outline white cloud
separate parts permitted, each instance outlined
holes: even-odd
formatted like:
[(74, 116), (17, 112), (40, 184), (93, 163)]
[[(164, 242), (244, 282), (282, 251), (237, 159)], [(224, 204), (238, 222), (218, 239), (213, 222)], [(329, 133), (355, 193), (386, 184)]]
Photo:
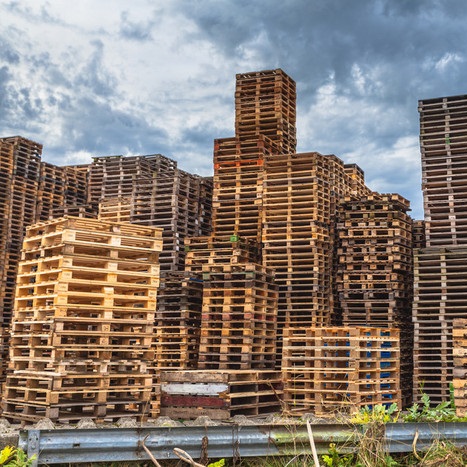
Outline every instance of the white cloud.
[(459, 54), (455, 53), (446, 53), (436, 62), (434, 66), (438, 71), (442, 71), (443, 72), (450, 66), (456, 63), (459, 63), (463, 61), (463, 59)]

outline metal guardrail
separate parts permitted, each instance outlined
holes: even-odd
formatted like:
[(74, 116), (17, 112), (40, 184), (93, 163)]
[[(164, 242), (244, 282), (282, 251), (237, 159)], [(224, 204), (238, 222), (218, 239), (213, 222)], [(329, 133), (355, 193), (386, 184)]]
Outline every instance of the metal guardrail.
[[(150, 459), (143, 448), (143, 442), (157, 460), (177, 459), (172, 450), (177, 447), (183, 449), (195, 459), (200, 457), (204, 438), (209, 459), (281, 456), (312, 455), (306, 425), (277, 425), (227, 426), (188, 427), (149, 427), (139, 428), (24, 430), (20, 431), (19, 446), (30, 456), (37, 455), (34, 465), (45, 464), (72, 464), (77, 463), (145, 461)], [(435, 439), (446, 439), (460, 446), (467, 446), (467, 423), (443, 423), (435, 424), (398, 423), (385, 425), (385, 438), (389, 452), (396, 453), (411, 452), (414, 439), (417, 433), (417, 450), (427, 448)], [(327, 453), (331, 442), (346, 450), (351, 450), (357, 447), (358, 435), (365, 427), (360, 427), (332, 424), (312, 425), (314, 441), (319, 454)]]

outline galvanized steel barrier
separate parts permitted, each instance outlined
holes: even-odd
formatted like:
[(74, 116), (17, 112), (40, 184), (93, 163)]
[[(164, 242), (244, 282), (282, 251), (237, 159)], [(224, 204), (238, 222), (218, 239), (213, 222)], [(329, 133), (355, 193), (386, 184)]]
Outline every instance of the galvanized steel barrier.
[[(209, 459), (310, 455), (311, 449), (306, 425), (258, 425), (250, 426), (221, 426), (116, 428), (87, 429), (21, 430), (18, 444), (29, 456), (37, 455), (34, 465), (43, 464), (71, 464), (75, 463), (145, 461), (150, 460), (143, 448), (143, 442), (157, 460), (177, 459), (172, 450), (177, 447), (183, 449), (195, 459), (200, 457), (204, 441)], [(467, 423), (428, 423), (386, 424), (385, 438), (389, 452), (394, 453), (410, 452), (417, 433), (417, 450), (428, 447), (435, 439), (446, 439), (461, 447), (467, 445)], [(312, 426), (314, 441), (319, 454), (327, 453), (331, 442), (348, 451), (358, 449), (358, 432), (362, 432), (364, 427), (348, 426), (340, 424), (321, 424)]]

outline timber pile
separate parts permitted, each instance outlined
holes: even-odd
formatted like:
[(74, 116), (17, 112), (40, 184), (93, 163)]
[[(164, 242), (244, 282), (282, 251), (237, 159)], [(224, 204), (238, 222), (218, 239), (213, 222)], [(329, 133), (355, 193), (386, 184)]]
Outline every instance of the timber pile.
[(465, 202), (467, 195), (467, 186), (465, 174), (465, 169), (467, 161), (465, 137), (467, 129), (467, 95), (454, 96), (424, 100), (419, 101), (420, 125), (420, 138), (422, 165), (422, 185), (426, 226), (426, 235), (427, 247), (453, 245), (467, 245), (467, 206)]
[(454, 367), (453, 372), (454, 401), (456, 409), (457, 416), (462, 417), (467, 417), (467, 318), (458, 318), (453, 320), (453, 327), (452, 331), (453, 335), (453, 363)]
[(319, 416), (331, 416), (346, 411), (352, 413), (367, 405), (372, 406), (379, 404), (389, 405), (393, 403), (400, 405), (399, 366), (400, 357), (399, 346), (399, 331), (395, 329), (340, 327), (295, 327), (285, 329), (282, 366), (284, 385), (284, 402), (287, 410), (294, 415), (312, 412)]
[(459, 318), (465, 318), (465, 301), (467, 294), (467, 284), (465, 280), (465, 264), (467, 264), (467, 249), (460, 247), (434, 247), (420, 250), (414, 255), (414, 286), (415, 292), (413, 313), (415, 342), (414, 349), (414, 400), (420, 399), (420, 386), (428, 394), (433, 403), (439, 403), (450, 400), (450, 390), (449, 386), (453, 376), (453, 344), (452, 340), (453, 326), (453, 320)]
[(89, 219), (66, 218), (36, 224), (28, 228), (19, 269), (14, 318), (12, 325), (9, 372), (5, 387), (3, 402), (4, 417), (26, 421), (37, 421), (44, 417), (61, 422), (76, 421), (84, 417), (91, 417), (97, 420), (114, 420), (123, 416), (144, 417), (153, 391), (153, 377), (148, 368), (153, 358), (152, 341), (157, 289), (159, 284), (159, 268), (157, 260), (162, 247), (160, 230), (146, 227), (111, 223)]
[(208, 416), (214, 420), (226, 420), (236, 415), (257, 416), (276, 413), (281, 411), (282, 390), (282, 380), (280, 372), (264, 370), (204, 370), (200, 371), (163, 371), (161, 375), (161, 415), (173, 418), (194, 419), (200, 416)]
[(401, 386), (403, 390), (402, 398), (404, 406), (410, 404), (412, 396), (413, 351), (412, 294), (413, 273), (412, 268), (412, 221), (407, 212), (410, 208), (409, 201), (397, 194), (373, 194), (356, 200), (347, 197), (341, 204), (339, 210), (336, 284), (345, 326), (368, 326), (398, 328), (400, 332), (401, 344)]

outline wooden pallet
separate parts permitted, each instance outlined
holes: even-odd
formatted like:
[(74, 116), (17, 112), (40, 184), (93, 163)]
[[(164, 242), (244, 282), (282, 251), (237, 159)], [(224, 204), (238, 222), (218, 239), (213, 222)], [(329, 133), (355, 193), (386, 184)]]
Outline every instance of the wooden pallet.
[(282, 381), (280, 372), (264, 370), (195, 370), (191, 371), (162, 371), (161, 376), (161, 415), (177, 419), (193, 419), (203, 415), (215, 420), (227, 420), (236, 415), (257, 416), (280, 412), (282, 397)]
[(185, 271), (193, 275), (202, 274), (204, 266), (208, 265), (227, 264), (235, 264), (251, 262), (256, 263), (260, 262), (260, 246), (255, 240), (242, 238), (234, 235), (228, 236), (193, 237), (185, 239), (185, 250), (186, 254), (185, 265)]
[(300, 414), (311, 411), (320, 416), (331, 416), (343, 411), (353, 412), (366, 405), (401, 403), (399, 377), (399, 334), (397, 329), (383, 329), (364, 327), (336, 327), (308, 328), (284, 328), (284, 337), (282, 369), (284, 383), (284, 401), (289, 412), (293, 414)]

